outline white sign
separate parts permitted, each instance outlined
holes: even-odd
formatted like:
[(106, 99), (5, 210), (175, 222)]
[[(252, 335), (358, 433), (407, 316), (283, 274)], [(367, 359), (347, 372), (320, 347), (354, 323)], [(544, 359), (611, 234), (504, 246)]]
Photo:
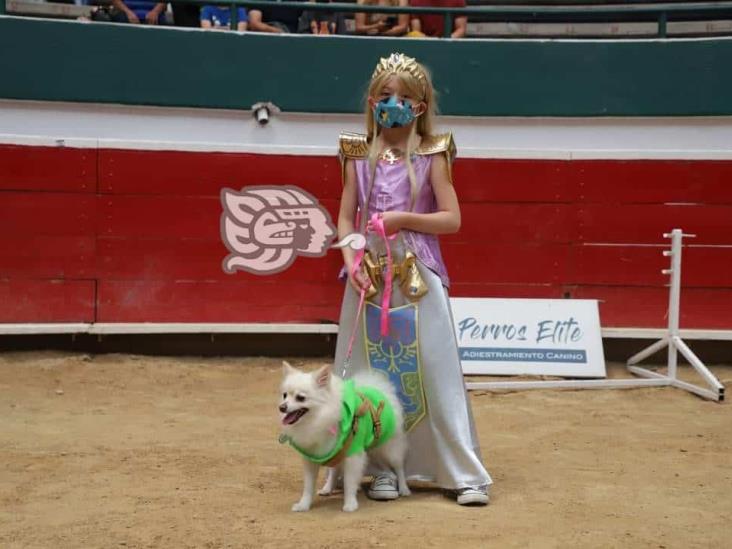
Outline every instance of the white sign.
[(548, 375), (574, 377), (606, 377), (597, 300), (541, 299), (451, 298), (454, 322), (461, 362), (464, 374), (509, 375)]

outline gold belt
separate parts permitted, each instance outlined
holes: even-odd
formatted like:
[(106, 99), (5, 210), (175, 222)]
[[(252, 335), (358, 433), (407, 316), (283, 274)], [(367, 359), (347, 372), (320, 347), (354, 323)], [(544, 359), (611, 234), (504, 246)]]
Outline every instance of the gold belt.
[[(411, 301), (417, 301), (427, 293), (428, 289), (418, 270), (416, 263), (416, 256), (411, 251), (407, 251), (401, 262), (393, 261), (392, 268), (392, 274), (393, 280), (398, 280), (400, 289), (405, 297)], [(363, 259), (364, 267), (372, 283), (366, 293), (366, 297), (370, 298), (376, 295), (379, 287), (383, 286), (384, 278), (387, 268), (387, 259), (386, 255), (376, 256), (370, 252), (366, 252)]]

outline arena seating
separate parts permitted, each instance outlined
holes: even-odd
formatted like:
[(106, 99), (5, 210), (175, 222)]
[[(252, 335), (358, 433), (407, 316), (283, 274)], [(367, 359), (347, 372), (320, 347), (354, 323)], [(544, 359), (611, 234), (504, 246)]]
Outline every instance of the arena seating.
[[(633, 7), (663, 3), (684, 3), (683, 0), (673, 0), (666, 2), (659, 0), (646, 0), (642, 2), (624, 0), (611, 2), (607, 0), (502, 0), (499, 5), (506, 6), (536, 5), (541, 7), (552, 6), (563, 6), (594, 7), (623, 4), (629, 6), (629, 11), (611, 21), (606, 18), (588, 13), (581, 16), (542, 16), (541, 20), (536, 20), (531, 16), (521, 19), (513, 17), (509, 20), (504, 16), (471, 15), (468, 24), (468, 37), (528, 38), (532, 37), (585, 38), (636, 38), (658, 36), (658, 22), (647, 17), (640, 17), (632, 12)], [(666, 36), (689, 36), (732, 35), (732, 1), (729, 15), (707, 15), (695, 13), (692, 7), (689, 11), (668, 20)], [(75, 19), (88, 17), (92, 6), (68, 3), (27, 0), (7, 0), (7, 12), (11, 14), (46, 17)], [(468, 5), (473, 7), (497, 5), (496, 1), (480, 0), (468, 0)], [(347, 29), (353, 31), (353, 17), (349, 14), (347, 18)], [(105, 0), (92, 1), (93, 4), (105, 4)], [(356, 3), (352, 0), (344, 0), (348, 3)]]

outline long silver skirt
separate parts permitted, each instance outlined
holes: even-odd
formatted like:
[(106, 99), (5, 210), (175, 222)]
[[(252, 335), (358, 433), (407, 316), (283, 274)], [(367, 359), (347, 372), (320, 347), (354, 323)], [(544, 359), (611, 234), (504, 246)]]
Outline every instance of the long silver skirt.
[[(408, 479), (432, 482), (445, 489), (486, 486), (493, 482), (483, 465), (471, 410), (467, 396), (461, 368), (447, 292), (438, 276), (418, 261), (419, 271), (430, 290), (418, 303), (419, 348), (422, 378), (427, 406), (427, 414), (410, 431), (406, 471)], [(334, 371), (339, 375), (344, 375), (344, 364), (358, 306), (358, 295), (347, 281), (340, 317)], [(353, 346), (352, 356), (345, 377), (369, 367), (365, 349), (363, 330), (364, 314), (362, 310)], [(401, 293), (397, 284), (394, 284), (391, 307), (396, 307), (408, 303)], [(381, 306), (381, 293), (370, 301)], [(375, 475), (381, 471), (370, 469), (368, 474)]]

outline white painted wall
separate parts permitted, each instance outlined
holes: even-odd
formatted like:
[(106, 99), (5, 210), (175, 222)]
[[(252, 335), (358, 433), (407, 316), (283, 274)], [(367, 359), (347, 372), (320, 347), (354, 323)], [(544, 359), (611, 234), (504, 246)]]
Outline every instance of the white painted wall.
[[(283, 113), (273, 116), (266, 127), (258, 126), (249, 111), (111, 105), (0, 100), (0, 143), (161, 150), (253, 152), (267, 154), (324, 155), (336, 154), (337, 138), (340, 131), (363, 131), (363, 115)], [(439, 117), (438, 127), (454, 131), (460, 157), (485, 158), (620, 159), (732, 159), (732, 117), (638, 118), (519, 118)]]

